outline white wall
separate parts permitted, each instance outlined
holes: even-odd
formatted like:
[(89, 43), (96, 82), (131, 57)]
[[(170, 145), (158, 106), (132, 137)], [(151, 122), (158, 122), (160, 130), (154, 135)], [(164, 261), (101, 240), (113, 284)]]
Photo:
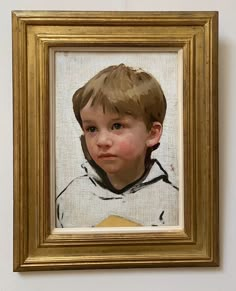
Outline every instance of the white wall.
[[(235, 247), (236, 243), (235, 210), (236, 200), (234, 179), (236, 171), (236, 133), (235, 129), (236, 117), (236, 58), (233, 54), (236, 50), (236, 15), (235, 11), (236, 7), (235, 0), (200, 0), (196, 1), (182, 0), (146, 0), (142, 1), (134, 0), (85, 0), (42, 0), (38, 1), (26, 0), (9, 0), (1, 1), (0, 16), (0, 144), (0, 291), (55, 290), (60, 291), (69, 290), (101, 290), (105, 291), (126, 290), (173, 290), (189, 291), (220, 290), (236, 290), (236, 251)], [(220, 162), (220, 228), (221, 266), (217, 268), (190, 268), (107, 270), (78, 271), (12, 273), (12, 263), (13, 259), (12, 250), (13, 207), (12, 146), (12, 96), (11, 41), (11, 11), (16, 9), (39, 10), (170, 10), (218, 10), (220, 14), (219, 95)]]

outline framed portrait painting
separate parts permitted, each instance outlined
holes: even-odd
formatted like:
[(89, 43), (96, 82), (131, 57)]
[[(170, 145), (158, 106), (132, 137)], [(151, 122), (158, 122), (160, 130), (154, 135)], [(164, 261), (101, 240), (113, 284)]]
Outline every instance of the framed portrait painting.
[(14, 11), (12, 15), (13, 31), (14, 149), (14, 271), (98, 268), (180, 266), (218, 266), (218, 153), (217, 72), (218, 12), (95, 12), (31, 11)]

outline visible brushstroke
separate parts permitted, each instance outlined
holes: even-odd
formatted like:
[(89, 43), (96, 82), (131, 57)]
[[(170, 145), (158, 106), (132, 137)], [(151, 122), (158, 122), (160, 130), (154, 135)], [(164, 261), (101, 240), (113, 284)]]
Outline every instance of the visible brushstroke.
[(56, 198), (56, 201), (67, 189), (77, 178), (78, 177), (75, 178), (71, 181), (70, 182), (58, 195)]
[(164, 210), (163, 210), (160, 215), (159, 218), (159, 220), (163, 222), (163, 220)]
[(60, 218), (60, 208), (59, 210), (60, 206), (61, 205), (57, 204), (57, 210), (56, 208), (57, 212), (56, 210), (58, 221), (60, 221), (60, 227), (63, 228), (63, 224), (61, 222), (64, 216), (64, 214), (63, 212)]
[(96, 186), (97, 186), (93, 179), (90, 177), (89, 176), (89, 180)]
[(98, 195), (99, 199), (104, 200), (108, 200), (106, 201), (110, 200), (114, 200), (123, 199), (122, 197), (114, 197), (108, 198), (99, 196)]

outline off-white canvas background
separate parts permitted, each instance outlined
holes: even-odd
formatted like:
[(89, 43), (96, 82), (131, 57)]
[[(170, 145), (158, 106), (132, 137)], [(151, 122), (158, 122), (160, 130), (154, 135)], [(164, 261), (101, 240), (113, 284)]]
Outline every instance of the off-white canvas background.
[(55, 59), (53, 67), (55, 70), (54, 77), (51, 83), (55, 85), (55, 96), (53, 96), (55, 105), (55, 128), (56, 142), (55, 146), (56, 150), (56, 196), (76, 177), (85, 174), (80, 165), (85, 161), (82, 151), (80, 141), (81, 129), (74, 115), (72, 104), (72, 96), (77, 89), (81, 87), (92, 77), (101, 70), (111, 65), (117, 65), (121, 63), (136, 68), (140, 68), (152, 74), (160, 83), (166, 97), (167, 103), (167, 110), (164, 125), (163, 133), (158, 150), (153, 152), (153, 158), (157, 158), (168, 173), (171, 181), (174, 185), (179, 186), (178, 172), (179, 166), (179, 151), (181, 140), (179, 137), (179, 128), (182, 124), (182, 120), (179, 114), (179, 107), (182, 107), (181, 100), (183, 99), (178, 94), (178, 85), (182, 80), (178, 73), (182, 66), (182, 59), (179, 59), (178, 52), (136, 51), (132, 51), (128, 50), (121, 52), (122, 49), (111, 52), (111, 49), (106, 51), (69, 51), (65, 47), (65, 50), (54, 52)]
[[(10, 0), (1, 2), (0, 11), (0, 26), (1, 30), (0, 53), (0, 291), (62, 291), (66, 290), (107, 291), (126, 291), (130, 290), (141, 291), (234, 291), (236, 284), (236, 238), (235, 215), (236, 195), (235, 184), (236, 162), (236, 133), (235, 129), (236, 119), (236, 83), (235, 79), (236, 73), (236, 2), (232, 0), (200, 0), (196, 1), (182, 0), (175, 1), (171, 0), (147, 0), (143, 1), (133, 0), (101, 0), (97, 1), (93, 0), (49, 0), (34, 1), (30, 0)], [(156, 10), (165, 10), (169, 11), (180, 10), (219, 10), (220, 16), (219, 41), (219, 131), (220, 153), (220, 247), (220, 268), (181, 268), (110, 270), (97, 270), (12, 273), (13, 250), (13, 174), (13, 159), (12, 154), (13, 148), (12, 125), (12, 74), (11, 23), (11, 11), (16, 9), (41, 10)]]

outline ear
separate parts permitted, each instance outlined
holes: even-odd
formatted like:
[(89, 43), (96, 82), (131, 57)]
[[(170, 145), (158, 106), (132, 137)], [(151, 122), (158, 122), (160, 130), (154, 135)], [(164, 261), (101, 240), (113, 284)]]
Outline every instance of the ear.
[(153, 122), (152, 127), (149, 132), (146, 142), (147, 147), (152, 147), (159, 143), (162, 133), (163, 128), (160, 122)]

